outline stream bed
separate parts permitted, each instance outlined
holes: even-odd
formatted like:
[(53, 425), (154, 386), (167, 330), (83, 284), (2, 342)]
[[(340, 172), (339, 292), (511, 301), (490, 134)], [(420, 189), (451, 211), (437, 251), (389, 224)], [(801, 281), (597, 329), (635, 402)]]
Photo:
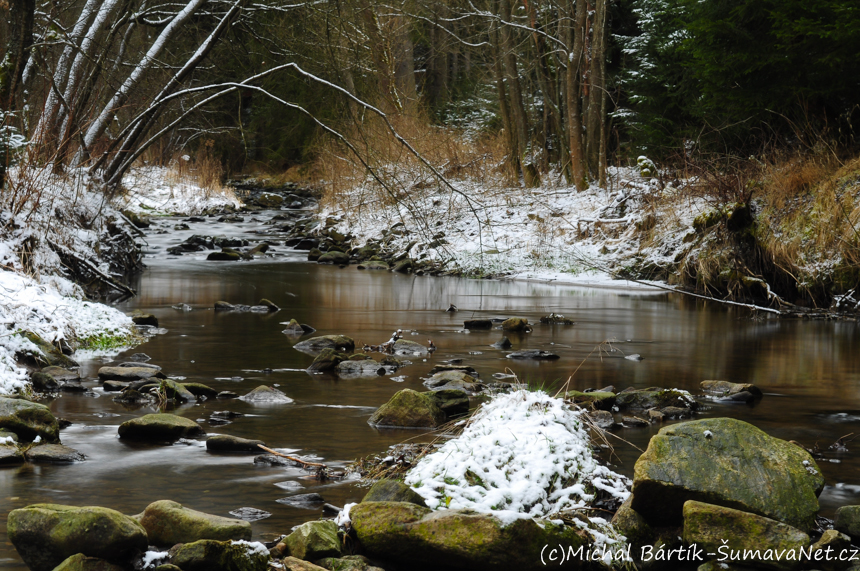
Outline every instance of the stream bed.
[[(98, 368), (143, 352), (169, 376), (243, 394), (260, 385), (276, 386), (296, 402), (265, 406), (220, 398), (181, 406), (173, 412), (198, 421), (209, 434), (226, 434), (263, 440), (269, 446), (339, 467), (408, 439), (431, 437), (415, 430), (373, 428), (366, 422), (374, 410), (402, 388), (425, 390), (421, 380), (435, 364), (458, 358), (475, 367), (484, 381), (509, 368), (521, 381), (553, 392), (570, 378), (570, 389), (645, 387), (681, 388), (700, 396), (699, 382), (710, 379), (755, 383), (766, 395), (754, 406), (704, 403), (696, 418), (729, 416), (750, 422), (772, 435), (822, 449), (821, 467), (828, 484), (821, 497), (822, 515), (831, 517), (837, 506), (860, 503), (860, 438), (844, 452), (827, 450), (841, 435), (860, 432), (860, 335), (857, 322), (790, 320), (754, 317), (747, 311), (698, 302), (680, 295), (641, 289), (602, 289), (550, 284), (416, 276), (306, 263), (306, 253), (275, 245), (272, 256), (249, 262), (211, 262), (204, 251), (172, 258), (164, 252), (192, 234), (239, 236), (254, 241), (279, 239), (263, 215), (243, 223), (196, 222), (187, 230), (173, 230), (179, 219), (161, 219), (148, 235), (147, 268), (137, 279), (138, 296), (116, 307), (128, 313), (137, 309), (155, 315), (165, 332), (119, 355), (82, 360), (82, 375), (95, 396), (68, 393), (45, 404), (73, 424), (61, 432), (62, 442), (87, 455), (87, 461), (68, 465), (28, 465), (0, 470), (0, 569), (26, 569), (5, 535), (7, 511), (35, 503), (99, 505), (135, 515), (155, 500), (170, 499), (198, 510), (225, 516), (243, 506), (271, 512), (272, 516), (252, 523), (255, 540), (270, 540), (321, 514), (321, 507), (293, 507), (276, 501), (298, 493), (319, 493), (331, 505), (359, 501), (365, 492), (354, 480), (318, 482), (301, 469), (254, 464), (254, 454), (211, 454), (202, 440), (182, 441), (167, 447), (118, 440), (119, 423), (156, 410), (148, 407), (127, 410), (102, 391), (96, 377)], [(291, 348), (297, 340), (280, 332), (292, 317), (317, 329), (316, 335), (343, 334), (354, 338), (357, 346), (383, 343), (399, 328), (406, 339), (426, 345), (431, 338), (439, 350), (388, 376), (350, 380), (304, 372), (314, 358)], [(463, 320), (526, 316), (535, 328), (530, 334), (508, 334), (514, 349), (543, 349), (560, 355), (558, 361), (514, 361), (490, 345), (502, 337), (501, 330), (464, 332)], [(662, 424), (615, 430), (613, 469), (632, 477), (635, 460)], [(265, 297), (282, 308), (276, 313), (214, 312), (215, 301), (252, 305)], [(553, 311), (574, 320), (576, 325), (541, 325), (538, 318)], [(224, 426), (207, 423), (215, 410), (243, 413)], [(444, 311), (452, 303), (459, 312)], [(642, 360), (624, 358), (638, 353)]]

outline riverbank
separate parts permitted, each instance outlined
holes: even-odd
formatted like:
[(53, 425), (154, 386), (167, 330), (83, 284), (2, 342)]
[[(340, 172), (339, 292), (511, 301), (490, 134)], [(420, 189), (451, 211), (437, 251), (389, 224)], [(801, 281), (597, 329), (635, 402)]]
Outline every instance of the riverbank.
[[(133, 170), (122, 194), (111, 201), (90, 189), (83, 173), (54, 174), (48, 170), (11, 171), (0, 210), (0, 325), (0, 395), (28, 391), (29, 364), (44, 361), (46, 351), (54, 350), (70, 355), (77, 351), (116, 351), (138, 342), (141, 338), (130, 317), (104, 304), (86, 300), (95, 297), (115, 300), (133, 293), (124, 283), (126, 276), (143, 268), (139, 241), (142, 236), (138, 227), (149, 226), (145, 216), (177, 212), (196, 214), (206, 209), (241, 206), (240, 202), (230, 190), (206, 191), (195, 185), (193, 180), (160, 168)], [(35, 341), (27, 338), (28, 333), (38, 336)]]

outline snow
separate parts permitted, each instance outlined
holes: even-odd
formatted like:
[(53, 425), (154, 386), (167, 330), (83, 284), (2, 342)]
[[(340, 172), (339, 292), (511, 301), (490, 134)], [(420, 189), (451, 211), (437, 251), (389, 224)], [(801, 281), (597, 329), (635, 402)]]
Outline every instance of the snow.
[[(551, 518), (564, 511), (587, 508), (599, 489), (622, 501), (629, 496), (630, 480), (601, 465), (592, 457), (589, 436), (582, 419), (583, 411), (572, 409), (561, 400), (543, 393), (518, 389), (508, 394), (497, 395), (478, 410), (458, 437), (448, 441), (433, 453), (426, 456), (406, 475), (405, 482), (424, 498), (430, 509), (467, 509), (496, 516), (506, 525), (523, 518)], [(606, 534), (612, 528), (602, 528), (600, 522), (593, 521), (590, 529)]]
[(113, 337), (133, 337), (133, 325), (131, 319), (118, 310), (104, 305), (83, 300), (83, 295), (79, 288), (64, 278), (53, 276), (45, 278), (43, 284), (28, 276), (10, 271), (0, 271), (0, 359), (0, 394), (11, 394), (26, 388), (27, 372), (16, 364), (15, 357), (16, 352), (37, 351), (35, 345), (18, 333), (28, 331), (35, 333), (50, 343), (61, 340), (85, 339), (101, 335), (109, 335)]
[(350, 512), (351, 508), (357, 504), (355, 503), (347, 503), (344, 507), (337, 515), (334, 521), (340, 527), (346, 528), (351, 525)]
[(244, 547), (249, 557), (256, 555), (261, 555), (267, 557), (269, 556), (269, 551), (262, 542), (251, 542), (244, 540), (231, 540), (231, 545), (239, 545)]
[(239, 207), (242, 203), (229, 188), (210, 192), (200, 188), (189, 175), (178, 175), (174, 170), (163, 167), (148, 166), (132, 169), (123, 180), (123, 186), (127, 192), (117, 200), (117, 206), (122, 209), (127, 209), (140, 214), (165, 214), (180, 213), (184, 215), (197, 214), (210, 208), (221, 208), (226, 206)]
[(141, 563), (141, 568), (146, 569), (150, 567), (154, 567), (156, 563), (164, 559), (168, 558), (169, 552), (148, 551), (144, 553)]
[[(556, 173), (545, 174), (543, 185), (536, 189), (508, 187), (496, 180), (451, 180), (458, 193), (442, 187), (432, 178), (409, 169), (391, 167), (384, 176), (397, 178), (403, 188), (411, 189), (396, 203), (379, 197), (377, 185), (369, 179), (356, 181), (354, 188), (341, 193), (324, 205), (320, 219), (336, 218), (338, 231), (355, 235), (359, 244), (379, 237), (399, 222), (403, 222), (404, 235), (389, 234), (384, 238), (388, 248), (402, 253), (411, 242), (416, 242), (409, 255), (415, 259), (450, 260), (446, 269), (460, 268), (465, 274), (588, 286), (649, 290), (648, 282), (621, 280), (627, 267), (670, 264), (687, 248), (694, 218), (710, 207), (703, 199), (684, 197), (681, 189), (669, 184), (661, 190), (655, 180), (643, 177), (637, 168), (610, 167), (606, 190), (594, 185), (579, 193)], [(650, 236), (640, 228), (653, 220), (659, 221), (659, 231)]]

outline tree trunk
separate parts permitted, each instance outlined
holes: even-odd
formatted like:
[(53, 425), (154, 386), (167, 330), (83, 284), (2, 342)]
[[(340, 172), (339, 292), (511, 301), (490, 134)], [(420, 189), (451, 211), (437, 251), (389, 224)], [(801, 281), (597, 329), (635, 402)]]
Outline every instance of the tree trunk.
[(499, 33), (494, 29), (491, 33), (491, 40), (496, 52), (493, 59), (493, 68), (497, 90), (501, 117), (508, 145), (508, 174), (512, 181), (519, 181), (520, 159), (516, 128), (514, 127), (510, 109), (501, 61), (502, 57), (499, 39)]
[(586, 126), (587, 145), (586, 152), (589, 171), (593, 177), (599, 179), (601, 168), (600, 150), (604, 134), (606, 88), (605, 84), (606, 0), (595, 0), (594, 19), (592, 25), (593, 31), (590, 72), (590, 93), (588, 99), (588, 104)]
[[(35, 4), (35, 0), (11, 0), (9, 7), (9, 16), (7, 25), (8, 37), (5, 49), (5, 56), (0, 64), (0, 129), (8, 129), (11, 125), (13, 118), (12, 114), (19, 108), (16, 103), (18, 88), (22, 78), (24, 68), (28, 60), (32, 44)], [(0, 139), (0, 191), (4, 188), (8, 164), (10, 160), (8, 142)]]
[(566, 29), (568, 49), (571, 49), (567, 69), (567, 88), (566, 92), (570, 157), (571, 170), (575, 186), (579, 191), (585, 190), (587, 186), (583, 152), (583, 130), (580, 106), (580, 76), (582, 68), (584, 47), (584, 36), (586, 13), (584, 0), (570, 0), (569, 8), (573, 26)]
[(500, 15), (502, 22), (500, 30), (501, 47), (503, 54), (503, 61), (507, 87), (510, 93), (511, 113), (516, 129), (519, 157), (521, 161), (525, 158), (528, 150), (528, 122), (522, 95), (522, 91), (519, 78), (516, 55), (512, 31), (510, 24), (512, 11), (511, 0), (501, 0), (500, 7)]

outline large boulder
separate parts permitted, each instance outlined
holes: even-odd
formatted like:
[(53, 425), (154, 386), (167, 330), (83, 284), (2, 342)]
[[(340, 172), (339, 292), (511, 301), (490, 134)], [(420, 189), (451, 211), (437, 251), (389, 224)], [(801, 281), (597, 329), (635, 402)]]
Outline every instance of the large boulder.
[(146, 531), (137, 521), (114, 510), (101, 507), (80, 507), (50, 504), (34, 504), (21, 509), (14, 510), (9, 513), (7, 523), (8, 536), (27, 566), (33, 571), (51, 571), (69, 557), (79, 553), (86, 556), (99, 558), (122, 565), (127, 565), (134, 556), (146, 549), (148, 544)]
[(306, 522), (298, 527), (288, 536), (284, 540), (289, 549), (290, 555), (305, 560), (313, 561), (318, 559), (330, 557), (339, 557), (341, 553), (341, 542), (338, 536), (338, 526), (334, 521), (329, 520)]
[[(442, 510), (435, 512), (415, 504), (403, 502), (363, 502), (352, 507), (350, 513), (352, 527), (366, 554), (409, 567), (417, 562), (431, 563), (438, 568), (461, 568), (473, 570), (520, 571), (545, 568), (541, 561), (542, 551), (547, 545), (567, 551), (587, 544), (587, 539), (572, 529), (545, 522), (542, 526), (530, 519), (520, 519), (504, 527), (495, 516), (457, 510)], [(569, 570), (583, 568), (587, 563), (574, 557), (566, 563)]]
[(325, 335), (308, 339), (295, 344), (294, 348), (300, 351), (313, 354), (323, 351), (325, 349), (332, 349), (340, 351), (350, 351), (354, 350), (355, 346), (353, 339), (343, 335)]
[(720, 553), (721, 547), (724, 551), (751, 554), (744, 558), (744, 562), (755, 566), (783, 570), (797, 569), (807, 562), (802, 561), (801, 550), (805, 553), (810, 545), (810, 537), (805, 533), (793, 527), (772, 519), (738, 510), (690, 500), (683, 505), (683, 538), (686, 543), (696, 545), (706, 553)]
[(635, 464), (632, 507), (653, 525), (680, 525), (683, 505), (690, 499), (762, 515), (807, 531), (811, 530), (819, 507), (817, 497), (824, 487), (824, 479), (813, 458), (799, 446), (770, 436), (746, 422), (727, 418), (714, 418), (677, 424), (661, 429)]
[(431, 398), (424, 394), (409, 389), (405, 389), (396, 393), (390, 400), (375, 411), (368, 421), (371, 425), (386, 427), (420, 427), (435, 428), (445, 422), (446, 415)]
[(419, 506), (426, 507), (425, 499), (407, 485), (399, 481), (387, 479), (382, 479), (374, 483), (361, 502), (408, 502)]
[(171, 563), (184, 571), (266, 571), (268, 566), (269, 553), (262, 544), (255, 543), (208, 540), (200, 540), (195, 542), (176, 545), (169, 551)]
[(53, 570), (56, 571), (124, 571), (123, 567), (111, 563), (103, 559), (88, 557), (79, 553), (68, 558)]
[(59, 423), (47, 406), (21, 399), (0, 397), (0, 427), (15, 433), (21, 442), (31, 442), (38, 436), (42, 441), (53, 443), (59, 443)]
[(643, 389), (628, 389), (616, 394), (616, 405), (622, 410), (629, 409), (644, 410), (654, 408), (676, 407), (696, 410), (697, 404), (688, 392), (672, 389), (651, 388)]
[(204, 432), (201, 426), (192, 420), (172, 414), (157, 413), (149, 414), (123, 422), (119, 427), (118, 432), (120, 439), (159, 441), (172, 441), (180, 438), (202, 436)]
[(253, 404), (287, 404), (295, 401), (276, 388), (261, 385), (238, 399)]
[(140, 517), (140, 523), (145, 528), (151, 544), (161, 546), (171, 546), (178, 543), (189, 543), (204, 539), (221, 541), (234, 540), (251, 540), (251, 524), (246, 521), (209, 514), (191, 509), (171, 500), (161, 500), (149, 504)]

